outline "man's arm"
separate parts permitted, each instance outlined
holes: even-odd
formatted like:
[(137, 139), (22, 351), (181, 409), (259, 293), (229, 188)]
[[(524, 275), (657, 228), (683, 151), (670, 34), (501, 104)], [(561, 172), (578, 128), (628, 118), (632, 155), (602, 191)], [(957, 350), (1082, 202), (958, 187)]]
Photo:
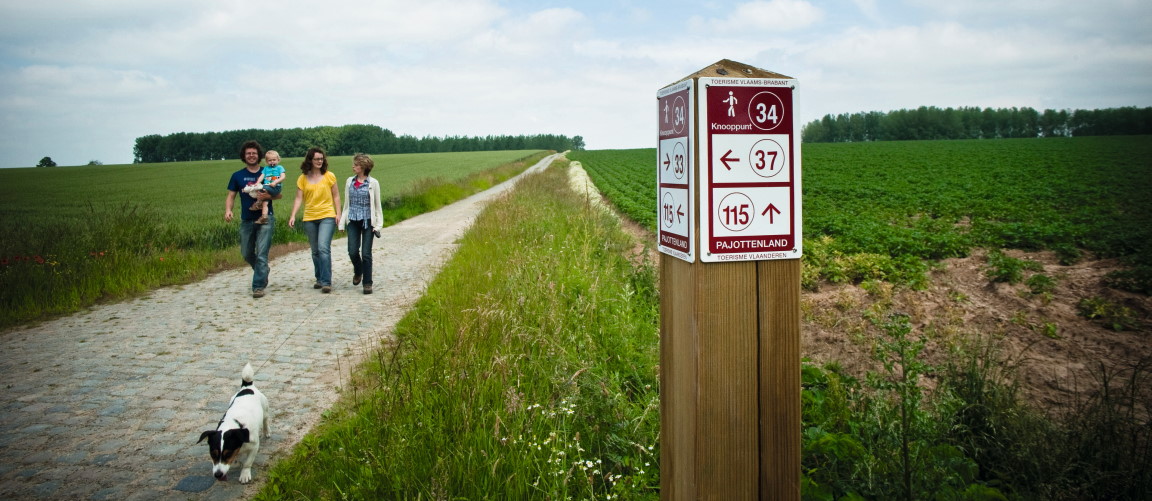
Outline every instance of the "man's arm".
[(226, 197), (224, 219), (226, 222), (230, 222), (233, 218), (233, 214), (232, 210), (237, 192), (228, 189), (228, 193)]

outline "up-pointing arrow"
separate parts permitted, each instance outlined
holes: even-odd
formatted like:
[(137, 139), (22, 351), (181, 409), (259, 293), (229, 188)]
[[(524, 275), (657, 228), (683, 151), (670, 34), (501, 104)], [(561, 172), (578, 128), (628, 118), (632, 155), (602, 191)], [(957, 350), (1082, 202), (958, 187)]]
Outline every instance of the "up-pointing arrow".
[(770, 224), (774, 224), (774, 214), (781, 214), (781, 211), (774, 206), (771, 202), (764, 210), (761, 215), (768, 215)]

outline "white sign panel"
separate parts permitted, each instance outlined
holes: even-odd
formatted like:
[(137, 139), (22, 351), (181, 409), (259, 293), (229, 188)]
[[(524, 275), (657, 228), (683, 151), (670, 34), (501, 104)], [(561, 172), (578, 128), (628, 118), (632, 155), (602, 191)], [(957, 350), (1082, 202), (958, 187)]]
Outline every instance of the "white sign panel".
[(701, 77), (698, 82), (702, 90), (700, 108), (702, 183), (700, 210), (701, 262), (785, 259), (800, 258), (802, 253), (800, 187), (799, 122), (793, 103), (795, 79), (731, 78)]
[(657, 94), (658, 102), (657, 195), (657, 241), (659, 251), (688, 262), (695, 262), (695, 193), (693, 161), (691, 146), (693, 131), (693, 80), (686, 80), (660, 90)]

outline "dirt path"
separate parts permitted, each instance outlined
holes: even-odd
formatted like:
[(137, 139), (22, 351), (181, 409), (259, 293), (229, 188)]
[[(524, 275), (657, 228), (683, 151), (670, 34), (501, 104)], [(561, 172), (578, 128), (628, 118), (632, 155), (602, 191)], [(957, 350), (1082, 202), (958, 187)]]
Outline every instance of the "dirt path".
[[(262, 486), (270, 463), (286, 454), (337, 398), (343, 382), (360, 357), (388, 335), (456, 247), (456, 242), (486, 203), (515, 185), (515, 179), (449, 206), (387, 228), (373, 250), (376, 263), (374, 295), (365, 295), (352, 282), (344, 238), (332, 243), (334, 290), (330, 295), (313, 289), (311, 255), (305, 250), (273, 259), (267, 296), (255, 300), (249, 295), (250, 269), (224, 271), (196, 284), (160, 289), (141, 299), (95, 307), (86, 312), (5, 333), (0, 342), (0, 373), (4, 381), (0, 425), (0, 499), (246, 499)], [(254, 483), (243, 487), (232, 474), (228, 482), (214, 482), (206, 446), (194, 444), (202, 431), (215, 427), (239, 381), (239, 373), (246, 361), (256, 367), (256, 385), (270, 398), (272, 438), (263, 444), (254, 469)], [(556, 154), (532, 167), (529, 172), (546, 168)]]

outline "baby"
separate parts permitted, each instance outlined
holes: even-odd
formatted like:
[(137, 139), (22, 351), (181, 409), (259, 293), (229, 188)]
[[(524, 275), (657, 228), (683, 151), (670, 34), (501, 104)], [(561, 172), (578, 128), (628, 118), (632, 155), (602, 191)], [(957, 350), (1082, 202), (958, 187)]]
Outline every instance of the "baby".
[[(253, 191), (257, 191), (261, 193), (266, 193), (273, 197), (280, 194), (282, 190), (282, 183), (285, 177), (285, 169), (279, 165), (280, 161), (280, 157), (277, 151), (273, 150), (269, 150), (265, 156), (265, 161), (266, 165), (263, 169), (261, 174), (253, 186)], [(268, 221), (268, 215), (270, 200), (266, 201), (258, 201), (249, 209), (263, 211), (261, 216), (254, 224), (266, 224)]]

